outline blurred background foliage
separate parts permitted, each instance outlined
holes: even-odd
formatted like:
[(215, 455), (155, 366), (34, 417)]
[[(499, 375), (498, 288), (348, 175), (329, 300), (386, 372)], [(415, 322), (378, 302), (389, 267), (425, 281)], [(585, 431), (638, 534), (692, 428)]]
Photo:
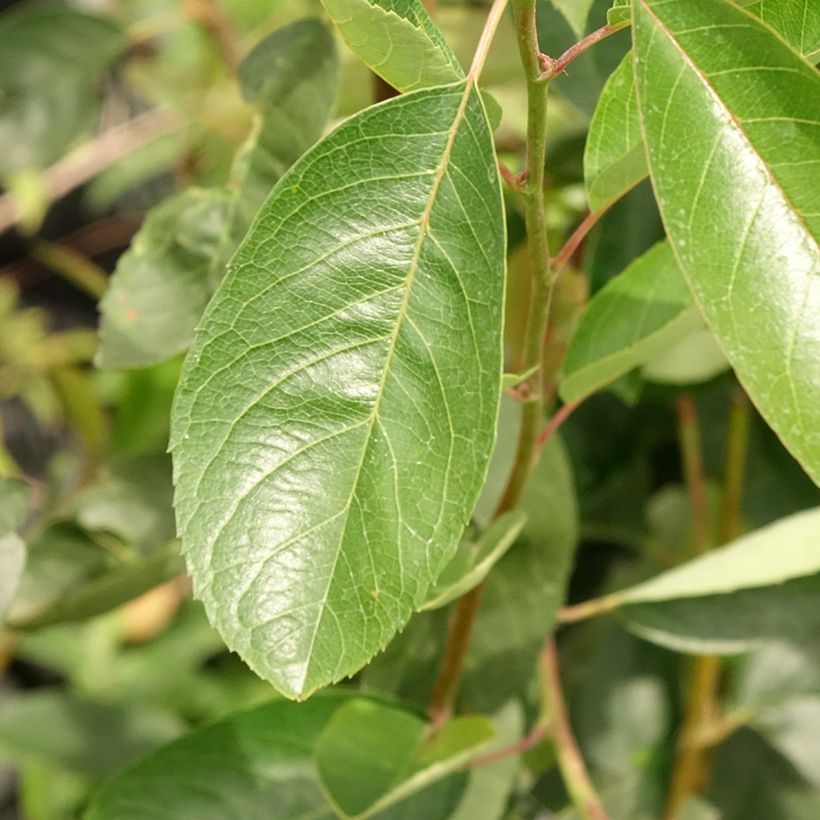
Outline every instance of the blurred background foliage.
[[(184, 264), (213, 258), (213, 198), (196, 210), (204, 191), (227, 190), (236, 157), (266, 102), (244, 97), (234, 71), (242, 58), (269, 33), (294, 20), (323, 14), (312, 0), (80, 0), (70, 3), (24, 1), (4, 4), (0, 22), (0, 234), (0, 611), (7, 624), (0, 637), (0, 819), (54, 820), (79, 817), (96, 783), (144, 753), (192, 728), (275, 694), (225, 648), (190, 595), (175, 540), (167, 443), (169, 411), (185, 341), (172, 358), (146, 366), (97, 368), (97, 303), (118, 260), (152, 207), (141, 236), (185, 251), (183, 263), (163, 250), (163, 263)], [(679, 454), (675, 402), (685, 393), (696, 405), (713, 508), (720, 508), (730, 408), (744, 405), (749, 427), (740, 530), (752, 529), (819, 503), (817, 490), (743, 398), (730, 370), (698, 375), (699, 348), (681, 353), (693, 376), (631, 373), (578, 408), (546, 455), (529, 499), (531, 524), (492, 574), (467, 667), (461, 706), (490, 713), (518, 700), (530, 724), (536, 712), (534, 661), (560, 602), (577, 543), (567, 598), (579, 601), (655, 574), (693, 554), (689, 505)], [(711, 783), (686, 816), (694, 818), (813, 820), (820, 816), (820, 663), (816, 642), (771, 641), (727, 661), (721, 741), (713, 750)], [(681, 715), (687, 657), (643, 641), (610, 618), (571, 627), (561, 633), (562, 672), (581, 747), (613, 818), (659, 818)], [(556, 84), (549, 111), (549, 227), (555, 251), (586, 213), (582, 163), (586, 130), (603, 84), (629, 47), (625, 31), (584, 54)], [(586, 299), (664, 235), (647, 181), (612, 208), (574, 257), (555, 300), (549, 370), (554, 383), (569, 336)], [(423, 706), (442, 645), (446, 617), (441, 610), (421, 614), (352, 685), (390, 691)], [(504, 113), (495, 137), (499, 154), (514, 170), (521, 168), (526, 100), (511, 24), (500, 29), (484, 77)], [(517, 773), (498, 785), (493, 817), (573, 817), (550, 754), (536, 746)], [(515, 199), (509, 199), (508, 369), (514, 370), (527, 279), (523, 221)], [(607, 0), (594, 0), (587, 17), (559, 2), (538, 7), (542, 49), (555, 55), (605, 20)], [(487, 10), (481, 3), (441, 1), (435, 17), (463, 63), (468, 63)], [(339, 41), (340, 73), (332, 122), (370, 105), (380, 90), (368, 72)], [(516, 403), (508, 402), (489, 484), (499, 485), (509, 464)], [(289, 128), (272, 113), (269, 127)]]

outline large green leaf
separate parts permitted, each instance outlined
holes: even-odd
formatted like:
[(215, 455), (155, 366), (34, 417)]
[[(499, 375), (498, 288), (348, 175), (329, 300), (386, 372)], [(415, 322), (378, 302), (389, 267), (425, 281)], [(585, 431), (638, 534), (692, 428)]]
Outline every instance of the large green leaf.
[(225, 222), (227, 198), (223, 192), (190, 188), (167, 199), (150, 211), (127, 252), (120, 259), (101, 303), (101, 341), (97, 359), (97, 366), (115, 368), (144, 366), (163, 361), (184, 350), (190, 345), (195, 328), (213, 291), (210, 275), (212, 260), (219, 246)]
[[(820, 75), (753, 15), (723, 0), (633, 0), (635, 69), (639, 106), (654, 187), (669, 239), (707, 319), (754, 403), (815, 481), (820, 481), (820, 252), (817, 239), (820, 228), (816, 191), (820, 188)], [(742, 36), (729, 35), (729, 29), (742, 30)]]
[(195, 588), (225, 640), (253, 669), (291, 697), (302, 697), (359, 669), (404, 624), (453, 555), (483, 483), (492, 444), (500, 389), (505, 236), (499, 185), (486, 116), (474, 84), (466, 82), (396, 98), (353, 117), (317, 145), (282, 180), (261, 213), (207, 311), (185, 365), (175, 401), (172, 429), (178, 525)]
[(430, 737), (427, 722), (411, 712), (366, 699), (349, 701), (335, 713), (317, 740), (314, 757), (320, 780), (332, 804), (342, 817), (370, 817), (458, 768), (493, 737), (495, 731), (488, 719), (476, 716), (458, 718), (445, 724)]
[(605, 207), (613, 200), (621, 197), (647, 175), (648, 170), (636, 99), (631, 52), (628, 53), (607, 81), (601, 93), (587, 135), (584, 157), (584, 177), (590, 209), (595, 212)]
[(214, 261), (214, 270), (217, 280), (222, 277), (225, 265), (241, 241), (259, 209), (275, 184), (292, 164), (322, 135), (335, 101), (338, 78), (338, 59), (334, 39), (328, 28), (317, 19), (305, 19), (277, 30), (259, 43), (242, 62), (237, 73), (244, 99), (259, 108), (253, 132), (236, 156), (229, 185), (233, 190), (222, 243)]
[(688, 286), (682, 276), (668, 243), (663, 242), (656, 245), (600, 290), (589, 303), (571, 339), (564, 362), (560, 393), (565, 402), (575, 402), (614, 381), (636, 367), (640, 366), (685, 337), (702, 324), (699, 312), (695, 306)]
[(820, 58), (820, 5), (814, 0), (759, 0), (748, 7), (748, 11), (752, 12), (774, 29), (801, 54), (815, 62)]
[[(332, 722), (344, 708), (348, 722), (375, 710), (383, 725), (419, 720), (411, 712), (348, 691), (323, 692), (304, 705), (277, 700), (231, 716), (203, 729), (196, 730), (151, 755), (110, 781), (95, 798), (86, 820), (188, 820), (329, 820), (335, 815), (327, 800), (319, 773), (323, 766), (318, 744), (344, 740), (333, 732)], [(451, 805), (457, 803), (466, 779), (462, 775), (446, 778), (375, 816), (382, 820), (421, 817), (444, 820)], [(381, 772), (371, 769), (371, 777), (389, 779), (402, 773), (386, 764)], [(367, 758), (367, 765), (378, 766), (379, 761), (367, 757), (367, 750), (356, 749)], [(356, 721), (356, 734), (368, 727)], [(436, 735), (422, 745), (434, 747)], [(334, 782), (334, 786), (344, 790), (348, 784)], [(391, 751), (390, 763), (396, 763), (396, 755)], [(385, 737), (375, 737), (375, 742), (384, 743)], [(428, 799), (430, 793), (436, 800), (431, 804)]]
[(463, 71), (444, 37), (419, 0), (322, 0), (324, 7), (351, 49), (375, 72), (401, 92), (455, 82), (463, 77)]
[(101, 98), (99, 76), (125, 45), (123, 33), (109, 20), (57, 6), (48, 7), (24, 5), (0, 16), (0, 180), (30, 168), (43, 168), (62, 156), (76, 139), (92, 129)]

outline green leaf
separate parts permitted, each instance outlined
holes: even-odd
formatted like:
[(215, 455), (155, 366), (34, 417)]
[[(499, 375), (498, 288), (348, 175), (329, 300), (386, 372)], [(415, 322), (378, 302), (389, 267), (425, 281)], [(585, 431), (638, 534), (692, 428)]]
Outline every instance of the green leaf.
[(684, 598), (724, 594), (744, 589), (780, 584), (786, 581), (820, 572), (820, 552), (817, 548), (817, 537), (820, 530), (820, 507), (795, 514), (737, 539), (729, 544), (663, 573), (647, 581), (615, 594), (619, 603), (656, 602)]
[(564, 402), (577, 402), (651, 359), (657, 354), (685, 337), (700, 325), (702, 320), (667, 242), (656, 245), (600, 290), (589, 303), (571, 339), (564, 362), (560, 393)]
[(218, 249), (224, 227), (227, 202), (225, 193), (191, 188), (170, 197), (149, 211), (129, 250), (120, 258), (108, 289), (100, 302), (101, 320), (101, 339), (96, 361), (98, 366), (108, 368), (141, 367), (163, 361), (184, 350), (190, 345), (196, 326), (213, 291), (210, 275), (212, 260)]
[(376, 73), (401, 92), (451, 83), (464, 77), (463, 71), (444, 37), (419, 0), (322, 0), (324, 7), (349, 47)]
[(328, 28), (317, 19), (306, 19), (291, 24), (275, 31), (259, 43), (242, 62), (238, 70), (238, 77), (244, 99), (259, 108), (252, 134), (238, 152), (228, 186), (233, 189), (223, 239), (213, 267), (217, 280), (222, 278), (225, 264), (235, 251), (272, 188), (285, 172), (322, 134), (335, 102), (338, 80), (338, 58), (334, 39)]
[(614, 25), (631, 20), (631, 0), (614, 0), (613, 4), (607, 12), (607, 25)]
[(62, 156), (78, 138), (92, 130), (101, 99), (98, 77), (111, 63), (125, 45), (123, 33), (109, 20), (61, 7), (42, 7), (25, 5), (0, 15), (0, 180), (23, 170), (44, 168)]
[(562, 14), (569, 24), (573, 32), (579, 40), (586, 34), (588, 14), (595, 0), (550, 0), (553, 6)]
[(708, 381), (729, 369), (729, 364), (722, 349), (708, 328), (702, 325), (690, 332), (684, 337), (648, 360), (641, 369), (641, 376), (647, 380), (657, 383), (683, 385), (690, 385)]
[[(315, 747), (339, 709), (351, 704), (377, 704), (380, 718), (392, 711), (391, 725), (397, 725), (398, 715), (414, 717), (399, 707), (379, 704), (376, 700), (340, 690), (322, 692), (303, 705), (278, 700), (233, 715), (207, 727), (190, 733), (113, 778), (97, 793), (86, 820), (143, 820), (162, 807), (163, 815), (179, 820), (214, 818), (221, 820), (328, 820), (335, 815), (327, 802), (313, 758)], [(377, 815), (382, 820), (407, 820), (417, 817), (445, 820), (439, 809), (458, 802), (463, 778), (445, 779)], [(436, 798), (436, 803), (427, 802), (430, 794)]]
[(117, 705), (52, 689), (41, 689), (5, 698), (0, 710), (0, 755), (15, 762), (30, 758), (45, 760), (72, 770), (99, 776), (109, 774), (155, 747), (169, 741), (182, 732), (184, 727), (178, 719), (164, 711), (131, 704), (127, 706)]
[(28, 502), (30, 491), (28, 485), (23, 481), (17, 478), (0, 476), (0, 535), (15, 531), (24, 523), (28, 510)]
[[(655, 190), (670, 242), (706, 318), (753, 401), (789, 449), (818, 483), (820, 479), (820, 404), (816, 388), (820, 378), (820, 251), (817, 238), (820, 227), (816, 194), (820, 186), (820, 140), (816, 137), (820, 115), (820, 75), (753, 15), (720, 0), (634, 0), (633, 9), (635, 68), (640, 112)], [(730, 38), (726, 30), (739, 26), (744, 36)]]
[(588, 132), (584, 156), (584, 177), (590, 209), (596, 211), (608, 206), (611, 201), (621, 197), (647, 176), (648, 170), (635, 93), (631, 51), (624, 58), (608, 79), (601, 93)]
[(491, 524), (481, 535), (475, 543), (463, 541), (452, 561), (446, 567), (429, 593), (428, 597), (420, 609), (424, 610), (439, 608), (457, 599), (483, 581), (497, 561), (507, 552), (522, 530), (526, 522), (526, 514), (519, 511), (504, 514)]
[(494, 736), (492, 723), (481, 717), (458, 718), (445, 724), (428, 738), (428, 723), (414, 714), (388, 705), (362, 699), (352, 701), (339, 708), (330, 720), (317, 741), (314, 756), (319, 777), (333, 805), (342, 817), (369, 817), (456, 769)]
[(402, 627), (453, 555), (484, 480), (493, 440), (500, 387), (505, 235), (498, 176), (488, 124), (475, 85), (467, 82), (399, 97), (351, 118), (304, 156), (280, 182), (236, 256), (201, 325), (183, 371), (173, 413), (172, 434), (178, 527), (196, 592), (224, 639), (253, 669), (290, 697), (302, 697), (357, 670)]
[(539, 370), (539, 364), (525, 371), (520, 373), (504, 373), (502, 379), (502, 389), (507, 390), (518, 386), (527, 380)]
[(820, 56), (820, 6), (813, 0), (760, 0), (747, 6), (747, 10), (757, 16), (777, 32), (796, 50), (811, 61), (816, 62)]

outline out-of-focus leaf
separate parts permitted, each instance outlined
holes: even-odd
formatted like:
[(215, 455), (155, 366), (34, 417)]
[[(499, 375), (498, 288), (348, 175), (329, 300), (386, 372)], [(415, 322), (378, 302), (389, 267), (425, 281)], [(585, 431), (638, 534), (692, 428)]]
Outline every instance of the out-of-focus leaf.
[(456, 82), (465, 75), (444, 37), (419, 0), (322, 0), (325, 8), (350, 48), (376, 73), (401, 92)]
[(3, 618), (13, 599), (25, 565), (26, 553), (24, 542), (14, 533), (8, 533), (0, 536), (0, 618)]
[(338, 80), (338, 59), (332, 33), (317, 19), (307, 19), (293, 23), (275, 31), (256, 45), (239, 66), (238, 77), (244, 98), (259, 109), (252, 134), (238, 152), (228, 185), (232, 190), (223, 237), (212, 268), (217, 281), (222, 278), (225, 265), (240, 243), (257, 212), (280, 177), (322, 134), (334, 104)]
[[(654, 187), (671, 246), (706, 318), (755, 405), (816, 482), (820, 481), (820, 335), (817, 328), (820, 315), (820, 226), (816, 192), (820, 186), (820, 148), (816, 122), (820, 120), (820, 74), (758, 19), (731, 3), (720, 0), (635, 0), (633, 7), (634, 64), (639, 107)], [(731, 38), (728, 32), (739, 27), (744, 36)]]
[(358, 699), (341, 706), (325, 726), (315, 745), (314, 758), (321, 783), (333, 805), (343, 817), (370, 817), (456, 769), (494, 736), (493, 726), (487, 719), (477, 716), (457, 718), (443, 725), (430, 737), (427, 722), (413, 713), (370, 700)]
[(212, 293), (210, 272), (213, 258), (219, 246), (225, 222), (228, 195), (218, 191), (191, 188), (168, 198), (150, 211), (127, 252), (120, 259), (101, 303), (100, 347), (96, 361), (99, 367), (141, 367), (161, 362), (186, 349), (191, 342), (195, 328)]
[(577, 39), (581, 39), (586, 32), (587, 26), (587, 19), (594, 0), (550, 0), (553, 6), (562, 14), (569, 24)]
[(812, 697), (796, 697), (778, 706), (761, 710), (749, 723), (807, 779), (815, 788), (820, 789), (820, 745), (816, 742), (820, 730), (820, 696)]
[(24, 523), (27, 514), (30, 489), (25, 482), (17, 478), (0, 476), (0, 535), (15, 531)]
[(526, 522), (526, 514), (519, 511), (505, 514), (491, 524), (475, 542), (468, 540), (462, 542), (454, 558), (447, 566), (432, 589), (421, 610), (434, 609), (445, 605), (460, 597), (484, 580), (495, 564), (510, 548), (522, 530)]
[(455, 552), (484, 480), (495, 429), (501, 374), (501, 319), (505, 255), (502, 204), (491, 135), (475, 84), (465, 82), (406, 94), (350, 118), (307, 153), (280, 181), (235, 257), (198, 330), (176, 393), (172, 427), (177, 520), (195, 590), (228, 645), (283, 693), (299, 698), (358, 670), (402, 628)]
[(628, 53), (607, 81), (601, 93), (588, 132), (584, 156), (584, 177), (590, 209), (596, 211), (606, 206), (613, 200), (622, 196), (647, 176), (648, 170), (636, 99), (631, 53)]
[(564, 402), (576, 402), (649, 360), (685, 337), (702, 322), (668, 243), (660, 243), (633, 263), (592, 298), (573, 335), (565, 358), (560, 394)]
[(702, 324), (682, 338), (647, 361), (640, 369), (642, 377), (648, 381), (664, 384), (689, 385), (707, 381), (728, 370), (730, 366), (722, 349), (709, 329)]
[(184, 730), (180, 721), (169, 713), (131, 704), (123, 706), (69, 694), (63, 691), (43, 689), (5, 697), (0, 706), (0, 754), (7, 759), (20, 760), (30, 757), (42, 759), (76, 771), (97, 775), (107, 775), (159, 745), (168, 742)]
[(67, 7), (23, 5), (0, 16), (0, 179), (8, 178), (11, 174), (33, 168), (44, 168), (63, 155), (75, 140), (92, 129), (101, 98), (100, 76), (126, 44), (123, 34), (110, 20), (78, 12)]
[(812, 62), (816, 62), (820, 56), (820, 6), (813, 0), (759, 0), (749, 5), (744, 3), (747, 10), (757, 16), (781, 35), (796, 50)]
[(172, 507), (171, 465), (168, 456), (162, 455), (128, 460), (108, 467), (105, 473), (81, 494), (74, 509), (78, 523), (89, 532), (103, 531), (115, 534), (127, 544), (148, 551), (166, 543), (176, 535)]

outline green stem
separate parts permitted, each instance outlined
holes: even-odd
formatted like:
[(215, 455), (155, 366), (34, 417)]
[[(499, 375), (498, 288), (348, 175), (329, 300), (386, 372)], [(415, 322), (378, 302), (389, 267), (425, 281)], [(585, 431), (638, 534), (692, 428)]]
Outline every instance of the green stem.
[[(541, 77), (534, 0), (512, 0), (519, 47), (527, 83), (528, 103), (527, 155), (525, 168), (526, 185), (522, 192), (526, 202), (525, 218), (533, 275), (533, 282), (524, 341), (523, 371), (534, 369), (534, 374), (525, 384), (530, 398), (523, 403), (521, 425), (515, 458), (507, 484), (494, 513), (494, 518), (517, 507), (537, 453), (537, 442), (543, 414), (542, 377), (540, 372), (554, 279), (550, 269), (545, 220), (544, 181), (547, 128), (546, 123), (548, 85)], [(459, 600), (451, 620), (447, 641), (428, 710), (434, 722), (443, 720), (450, 712), (456, 696), (484, 585), (479, 585)], [(489, 35), (495, 28), (504, 6), (497, 1), (490, 12), (469, 76), (477, 77), (489, 47)]]
[(100, 299), (108, 286), (108, 278), (104, 271), (89, 259), (71, 248), (57, 243), (41, 240), (34, 243), (30, 251), (31, 257), (56, 273), (95, 299)]
[(729, 542), (740, 535), (741, 527), (740, 510), (747, 452), (750, 405), (748, 398), (741, 389), (737, 388), (731, 398), (728, 429), (723, 498), (720, 516), (719, 531), (721, 543)]

